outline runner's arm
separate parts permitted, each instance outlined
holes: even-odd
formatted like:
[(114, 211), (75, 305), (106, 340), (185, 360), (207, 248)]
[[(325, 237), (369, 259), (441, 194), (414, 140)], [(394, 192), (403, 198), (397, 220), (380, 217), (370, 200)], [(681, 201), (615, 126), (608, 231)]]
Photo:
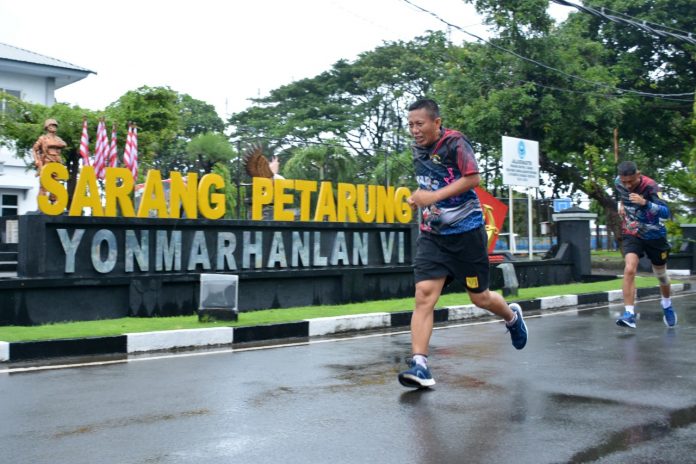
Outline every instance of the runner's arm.
[(424, 207), (444, 200), (451, 197), (459, 195), (478, 186), (480, 182), (480, 175), (477, 173), (471, 175), (462, 177), (454, 182), (446, 186), (435, 191), (430, 191), (418, 189), (411, 195), (409, 203), (420, 207)]
[(652, 192), (648, 192), (643, 195), (636, 193), (629, 193), (629, 199), (630, 201), (640, 207), (646, 209), (653, 214), (663, 219), (668, 219), (670, 216), (670, 211), (666, 203), (661, 199), (659, 194), (656, 190)]
[(670, 218), (671, 214), (669, 209), (666, 203), (655, 194), (650, 196), (646, 203), (645, 207), (649, 209), (652, 213), (657, 215), (659, 218), (666, 219)]

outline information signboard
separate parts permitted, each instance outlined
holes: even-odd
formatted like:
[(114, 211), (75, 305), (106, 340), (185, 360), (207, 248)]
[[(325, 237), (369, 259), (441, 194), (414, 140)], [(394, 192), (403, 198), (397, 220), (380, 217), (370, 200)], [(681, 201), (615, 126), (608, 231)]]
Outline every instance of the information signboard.
[(503, 136), (502, 141), (503, 177), (503, 183), (510, 186), (539, 187), (539, 153), (537, 141), (528, 140), (511, 137)]

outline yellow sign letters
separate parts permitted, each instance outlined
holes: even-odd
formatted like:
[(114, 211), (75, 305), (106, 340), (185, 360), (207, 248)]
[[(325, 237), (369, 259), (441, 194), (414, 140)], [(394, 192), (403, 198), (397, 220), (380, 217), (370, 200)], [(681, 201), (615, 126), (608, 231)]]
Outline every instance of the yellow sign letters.
[[(263, 206), (273, 206), (273, 219), (277, 221), (295, 221), (295, 213), (286, 207), (293, 205), (294, 193), (299, 193), (299, 221), (339, 222), (392, 223), (396, 222), (407, 223), (412, 220), (412, 210), (405, 200), (411, 195), (409, 189), (402, 187), (396, 188), (371, 185), (358, 185), (339, 183), (334, 191), (332, 182), (322, 182), (318, 185), (315, 181), (260, 178), (253, 178), (252, 191), (252, 220), (263, 220)], [(311, 192), (318, 192), (316, 204), (311, 212)]]
[[(197, 218), (199, 213), (206, 219), (218, 219), (224, 216), (225, 210), (224, 194), (215, 192), (224, 187), (224, 179), (218, 174), (206, 174), (198, 181), (198, 174), (188, 174), (185, 181), (179, 172), (171, 172), (169, 201), (167, 201), (160, 172), (156, 170), (148, 171), (143, 192), (137, 212), (135, 211), (132, 195), (135, 186), (132, 175), (127, 168), (106, 168), (103, 190), (104, 202), (102, 200), (94, 168), (90, 166), (84, 166), (81, 171), (68, 212), (70, 216), (82, 216), (84, 208), (90, 208), (92, 216), (105, 217), (115, 217), (119, 208), (121, 217), (149, 217), (151, 211), (155, 211), (158, 218), (180, 218), (182, 210), (188, 218)], [(68, 195), (65, 186), (60, 182), (68, 179), (67, 167), (59, 163), (49, 163), (42, 169), (40, 180), (45, 189), (56, 197), (55, 202), (51, 203), (48, 196), (39, 196), (38, 205), (41, 211), (49, 215), (60, 215), (68, 206)]]
[[(184, 212), (186, 218), (220, 219), (225, 213), (224, 179), (218, 174), (207, 174), (199, 179), (196, 173), (188, 173), (185, 178), (178, 172), (170, 172), (168, 196), (165, 191), (161, 173), (157, 170), (148, 171), (139, 204), (133, 203), (134, 179), (127, 168), (106, 168), (104, 181), (101, 190), (93, 167), (84, 165), (78, 178), (71, 204), (68, 206), (68, 193), (63, 183), (69, 178), (67, 168), (59, 163), (48, 163), (41, 172), (40, 182), (48, 193), (55, 196), (53, 203), (49, 196), (39, 196), (38, 205), (41, 211), (48, 215), (60, 215), (68, 208), (69, 216), (81, 216), (85, 209), (91, 210), (91, 216), (108, 217), (149, 217), (153, 211), (158, 218), (180, 218)], [(301, 180), (253, 178), (251, 220), (263, 220), (263, 207), (273, 206), (273, 221), (302, 221), (366, 223), (409, 223), (412, 218), (412, 211), (406, 200), (411, 194), (409, 189), (371, 185), (339, 183), (334, 187), (333, 183)], [(299, 218), (293, 207), (299, 203)], [(317, 199), (312, 207), (313, 194)]]

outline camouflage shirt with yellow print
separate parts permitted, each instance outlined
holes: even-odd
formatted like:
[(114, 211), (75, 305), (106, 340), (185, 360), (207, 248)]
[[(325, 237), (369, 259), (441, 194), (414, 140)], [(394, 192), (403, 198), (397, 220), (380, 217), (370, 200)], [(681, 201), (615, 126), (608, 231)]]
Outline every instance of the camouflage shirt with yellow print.
[[(615, 187), (623, 204), (625, 213), (622, 224), (622, 234), (632, 235), (645, 240), (659, 239), (666, 236), (666, 229), (662, 220), (670, 218), (670, 211), (666, 203), (662, 198), (659, 186), (654, 180), (642, 174), (637, 187), (631, 191), (622, 185), (619, 176), (615, 181)], [(630, 201), (629, 197), (630, 193), (637, 193), (647, 200), (646, 206), (642, 206)]]

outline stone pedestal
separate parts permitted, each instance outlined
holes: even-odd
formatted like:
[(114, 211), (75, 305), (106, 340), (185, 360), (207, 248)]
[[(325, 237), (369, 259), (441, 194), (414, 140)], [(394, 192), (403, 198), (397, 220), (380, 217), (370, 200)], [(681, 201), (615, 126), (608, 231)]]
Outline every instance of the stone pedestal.
[(591, 237), (590, 220), (598, 218), (596, 214), (575, 206), (552, 215), (553, 219), (556, 224), (556, 231), (559, 245), (565, 243), (569, 244), (573, 263), (573, 276), (577, 281), (581, 281), (583, 276), (591, 274)]
[(198, 311), (199, 320), (204, 321), (238, 321), (238, 276), (229, 274), (200, 274), (200, 299)]

